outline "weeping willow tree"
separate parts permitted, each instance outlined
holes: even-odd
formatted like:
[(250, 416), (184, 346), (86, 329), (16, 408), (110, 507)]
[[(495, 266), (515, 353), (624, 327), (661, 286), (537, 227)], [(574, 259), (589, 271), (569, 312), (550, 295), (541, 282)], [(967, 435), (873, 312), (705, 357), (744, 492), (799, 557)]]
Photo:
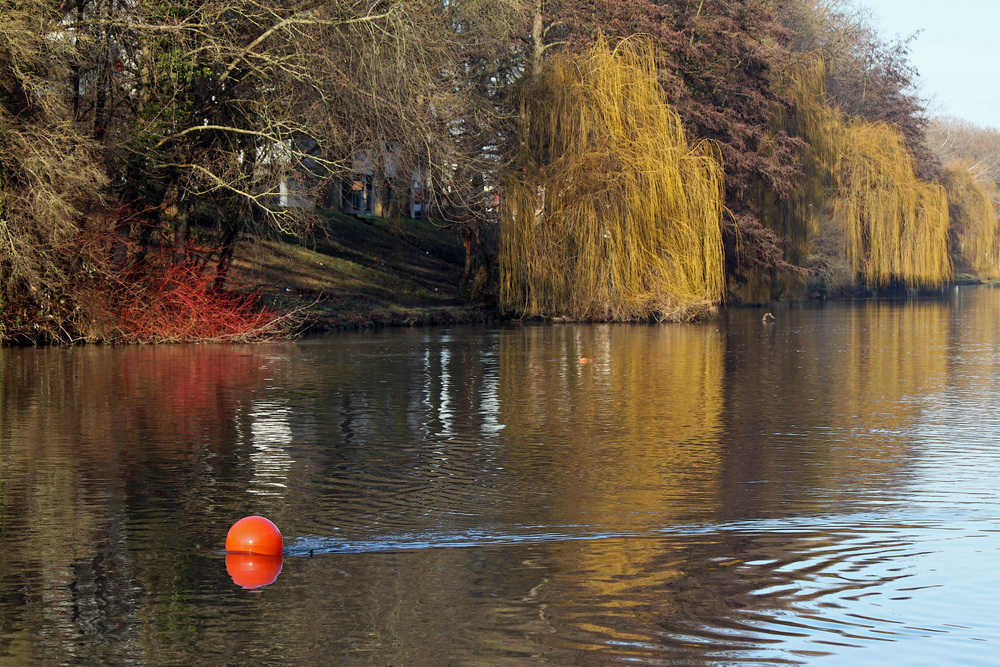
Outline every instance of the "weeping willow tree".
[(958, 261), (965, 264), (977, 277), (989, 279), (1000, 279), (1000, 218), (997, 211), (997, 204), (1000, 193), (995, 182), (986, 178), (977, 178), (968, 163), (953, 161), (946, 165), (944, 183), (948, 197), (952, 228), (955, 238), (955, 254)]
[(527, 315), (558, 316), (591, 320), (686, 319), (704, 312), (723, 299), (724, 265), (721, 229), (723, 206), (723, 171), (715, 148), (709, 144), (689, 145), (677, 113), (668, 106), (657, 80), (652, 44), (632, 37), (612, 49), (602, 37), (584, 55), (555, 57), (520, 93), (522, 151), (516, 167), (504, 180), (501, 212), (500, 293), (502, 307)]
[(806, 142), (800, 157), (803, 174), (792, 193), (782, 200), (765, 189), (760, 199), (766, 222), (789, 242), (788, 262), (810, 268), (818, 290), (827, 293), (849, 288), (858, 278), (872, 287), (898, 283), (910, 286), (938, 285), (951, 275), (951, 263), (948, 251), (948, 199), (943, 188), (920, 180), (915, 174), (912, 156), (901, 133), (887, 124), (856, 121), (847, 124), (842, 113), (828, 102), (825, 91), (825, 63), (819, 55), (810, 56), (789, 69), (778, 86), (792, 103), (788, 112), (775, 108), (775, 127)]
[(854, 122), (847, 126), (840, 148), (839, 164), (835, 172), (837, 189), (832, 204), (835, 217), (843, 226), (854, 271), (870, 286), (883, 286), (896, 282), (911, 286), (938, 286), (952, 274), (948, 249), (948, 201), (943, 187), (921, 181), (915, 176), (912, 158), (899, 131), (883, 123)]
[[(799, 154), (802, 173), (793, 190), (783, 199), (770, 188), (762, 185), (758, 190), (758, 200), (765, 223), (788, 242), (785, 260), (796, 266), (808, 266), (816, 250), (814, 246), (819, 236), (827, 189), (839, 156), (839, 143), (844, 131), (843, 115), (828, 103), (825, 90), (826, 66), (821, 54), (808, 55), (786, 71), (776, 86), (791, 102), (790, 107), (772, 104), (772, 130), (785, 132), (804, 141)], [(801, 290), (804, 275), (784, 276), (783, 287), (793, 293)]]

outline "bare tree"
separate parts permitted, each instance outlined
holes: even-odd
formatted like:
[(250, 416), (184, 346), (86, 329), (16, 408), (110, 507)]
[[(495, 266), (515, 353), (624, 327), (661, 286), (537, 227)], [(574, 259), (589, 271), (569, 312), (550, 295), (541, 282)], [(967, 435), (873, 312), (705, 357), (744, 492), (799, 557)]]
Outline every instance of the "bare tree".
[[(122, 192), (135, 206), (154, 210), (153, 234), (182, 252), (200, 219), (216, 229), (220, 257), (226, 257), (238, 232), (247, 224), (295, 233), (304, 230), (308, 211), (281, 206), (281, 189), (288, 179), (297, 179), (303, 201), (315, 200), (331, 178), (349, 172), (355, 151), (393, 145), (397, 159), (395, 170), (408, 180), (416, 169), (433, 180), (441, 211), (469, 208), (474, 172), (490, 168), (488, 150), (497, 116), (488, 101), (499, 61), (496, 54), (520, 5), (512, 0), (456, 2), (425, 1), (360, 4), (340, 1), (263, 3), (250, 0), (114, 5), (118, 11), (104, 11), (113, 0), (81, 0), (91, 11), (76, 12), (75, 31), (99, 35), (108, 46), (90, 52), (114, 61), (80, 66), (82, 72), (118, 71), (118, 77), (89, 76), (95, 83), (77, 104), (80, 120), (108, 145), (109, 171), (122, 175)], [(116, 116), (117, 137), (97, 130)], [(134, 37), (128, 41), (114, 38), (124, 33)], [(485, 197), (479, 175), (479, 199)]]
[(0, 287), (0, 338), (51, 336), (68, 339), (67, 322), (73, 319), (76, 310), (70, 287), (78, 273), (91, 270), (85, 250), (78, 243), (79, 221), (84, 210), (100, 200), (105, 179), (96, 162), (94, 144), (67, 122), (70, 115), (66, 85), (76, 53), (75, 44), (49, 32), (60, 17), (50, 3), (39, 0), (0, 3)]
[(976, 178), (986, 178), (1000, 184), (1000, 131), (994, 128), (982, 127), (956, 117), (944, 116), (932, 119), (927, 128), (927, 147), (945, 164), (958, 160), (969, 165), (969, 169)]

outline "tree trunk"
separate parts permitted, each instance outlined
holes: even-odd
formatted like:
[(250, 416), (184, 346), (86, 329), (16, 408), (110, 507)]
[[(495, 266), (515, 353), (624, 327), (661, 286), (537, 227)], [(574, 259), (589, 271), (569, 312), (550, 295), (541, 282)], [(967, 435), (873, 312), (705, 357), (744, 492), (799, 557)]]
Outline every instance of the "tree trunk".
[(543, 0), (535, 0), (532, 30), (532, 52), (531, 67), (532, 77), (536, 81), (541, 71), (543, 53), (545, 49), (543, 40), (544, 36), (543, 7)]
[(216, 268), (216, 274), (213, 285), (213, 289), (217, 291), (222, 290), (227, 280), (237, 239), (242, 228), (242, 223), (238, 220), (226, 221), (227, 229), (220, 248), (218, 260)]

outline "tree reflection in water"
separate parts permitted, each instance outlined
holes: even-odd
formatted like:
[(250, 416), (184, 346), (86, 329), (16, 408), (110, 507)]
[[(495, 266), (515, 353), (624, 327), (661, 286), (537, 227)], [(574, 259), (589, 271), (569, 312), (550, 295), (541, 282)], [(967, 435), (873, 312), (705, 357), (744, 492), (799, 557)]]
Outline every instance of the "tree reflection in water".
[[(1000, 292), (978, 288), (949, 299), (902, 302), (877, 301), (773, 310), (776, 322), (764, 324), (756, 310), (733, 310), (715, 322), (681, 326), (611, 325), (514, 326), (349, 334), (285, 345), (0, 350), (0, 618), (0, 656), (24, 662), (202, 664), (239, 663), (497, 664), (651, 662), (807, 662), (816, 655), (847, 656), (852, 645), (878, 656), (883, 644), (918, 638), (921, 656), (948, 649), (975, 662), (970, 636), (1000, 637), (978, 592), (991, 569), (980, 562), (1000, 532), (1000, 493), (986, 482), (1000, 469), (987, 446), (1000, 432), (994, 388), (1000, 349), (995, 323)], [(252, 596), (233, 584), (220, 552), (227, 526), (247, 513), (269, 516), (290, 540), (279, 578)]]

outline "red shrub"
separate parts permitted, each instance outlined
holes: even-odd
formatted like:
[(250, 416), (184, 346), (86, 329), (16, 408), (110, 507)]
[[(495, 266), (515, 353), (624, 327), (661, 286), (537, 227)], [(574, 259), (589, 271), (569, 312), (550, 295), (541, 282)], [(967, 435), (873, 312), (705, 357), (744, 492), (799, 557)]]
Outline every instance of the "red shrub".
[(240, 341), (274, 338), (287, 332), (282, 315), (263, 306), (257, 293), (215, 289), (215, 274), (204, 265), (189, 259), (176, 264), (164, 254), (154, 260), (148, 260), (122, 284), (121, 299), (115, 311), (123, 342)]
[[(205, 259), (212, 256), (208, 250), (189, 247), (180, 255), (165, 250), (140, 253), (132, 246), (123, 254), (118, 240), (118, 250), (92, 253), (96, 266), (86, 287), (80, 290), (78, 301), (81, 306), (76, 328), (83, 339), (125, 343), (142, 343), (216, 341), (246, 342), (273, 339), (291, 334), (292, 325), (289, 315), (272, 310), (263, 305), (258, 292), (250, 290), (217, 289), (214, 263)], [(91, 241), (91, 249), (102, 246), (108, 250), (116, 244)]]

